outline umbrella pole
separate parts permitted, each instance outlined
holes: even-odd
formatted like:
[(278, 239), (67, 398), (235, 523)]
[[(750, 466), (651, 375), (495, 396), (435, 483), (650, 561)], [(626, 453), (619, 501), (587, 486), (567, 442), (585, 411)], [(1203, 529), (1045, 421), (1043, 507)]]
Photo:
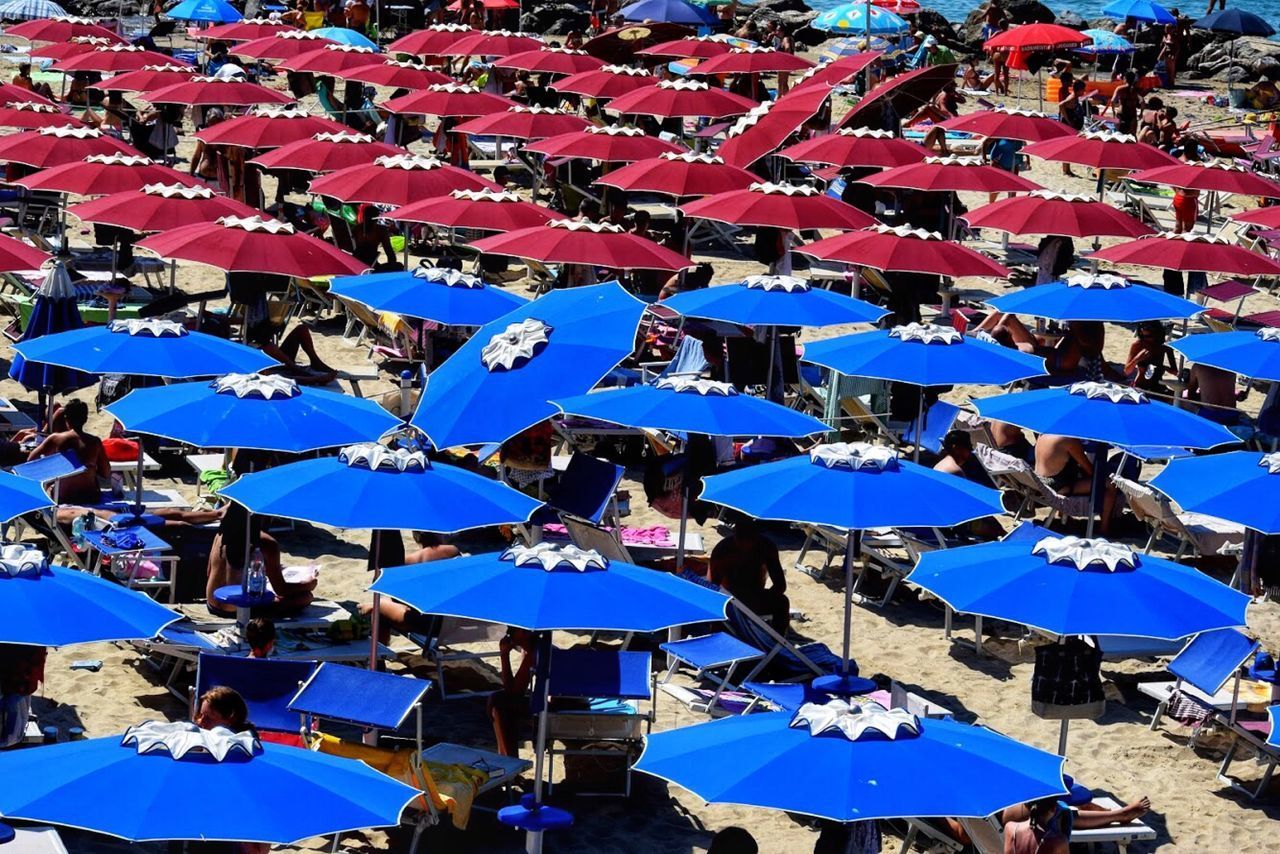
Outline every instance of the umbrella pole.
[(685, 553), (685, 540), (687, 527), (689, 503), (689, 487), (685, 484), (681, 484), (681, 510), (676, 559), (676, 574), (682, 573), (684, 569)]
[[(543, 769), (548, 727), (549, 675), (551, 644), (551, 636), (549, 632), (544, 632), (536, 649), (540, 659), (544, 655), (548, 656), (543, 668), (543, 662), (539, 660), (540, 688), (539, 692), (541, 703), (539, 714), (535, 750), (534, 811), (542, 805), (543, 787)], [(529, 830), (526, 835), (526, 854), (542, 854), (543, 831)]]
[[(376, 590), (373, 594), (372, 607), (370, 618), (370, 630), (371, 634), (370, 645), (369, 670), (373, 671), (377, 669), (378, 664), (380, 617), (380, 595)], [(381, 531), (375, 531), (373, 535), (372, 551), (374, 579), (376, 583), (380, 574), (380, 559)]]
[(1106, 463), (1105, 446), (1101, 443), (1093, 443), (1093, 470), (1091, 481), (1089, 511), (1086, 533), (1086, 537), (1093, 537), (1095, 522), (1100, 513), (1100, 505), (1105, 487), (1103, 480), (1105, 476), (1104, 469)]
[(919, 385), (918, 390), (917, 420), (916, 418), (915, 428), (913, 456), (913, 462), (919, 465), (920, 457), (920, 449), (922, 438), (922, 433), (924, 426), (924, 387)]
[(861, 532), (856, 530), (849, 530), (846, 535), (845, 576), (845, 612), (842, 654), (841, 676), (845, 677), (849, 676), (850, 665), (853, 593), (854, 582), (853, 575), (853, 566), (855, 557), (860, 551)]
[(778, 354), (778, 342), (776, 334), (776, 327), (769, 326), (767, 334), (769, 349), (767, 371), (766, 394), (766, 400), (773, 401), (773, 387), (775, 359)]
[(1066, 753), (1069, 727), (1069, 719), (1063, 718), (1060, 723), (1060, 727), (1057, 754), (1065, 757)]

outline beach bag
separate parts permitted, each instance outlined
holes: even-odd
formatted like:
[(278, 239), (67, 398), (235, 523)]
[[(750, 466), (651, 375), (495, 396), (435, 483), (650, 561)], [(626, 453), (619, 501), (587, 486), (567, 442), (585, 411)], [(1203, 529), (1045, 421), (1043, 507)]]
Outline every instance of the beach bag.
[(1105, 698), (1100, 675), (1101, 651), (1074, 637), (1058, 643), (1047, 644), (1037, 648), (1032, 679), (1032, 711), (1040, 717), (1059, 720), (1063, 719), (1098, 718), (1105, 712)]

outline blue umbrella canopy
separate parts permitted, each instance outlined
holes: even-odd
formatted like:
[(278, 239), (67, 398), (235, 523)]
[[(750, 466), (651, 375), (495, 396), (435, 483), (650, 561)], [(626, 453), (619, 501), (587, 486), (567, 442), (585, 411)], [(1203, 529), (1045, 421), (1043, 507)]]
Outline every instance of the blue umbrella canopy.
[(846, 375), (898, 381), (923, 386), (965, 384), (1001, 385), (1046, 373), (1043, 359), (973, 337), (967, 337), (953, 328), (934, 325), (913, 323), (888, 330), (878, 330), (837, 337), (806, 344), (803, 359)]
[(815, 29), (830, 32), (879, 35), (892, 35), (908, 31), (911, 25), (903, 18), (883, 8), (873, 5), (868, 6), (864, 1), (844, 4), (820, 13), (809, 25)]
[(219, 493), (255, 513), (350, 529), (390, 529), (450, 533), (476, 528), (527, 521), (541, 504), (502, 483), (456, 467), (428, 461), (423, 453), (397, 450), (374, 444), (358, 444), (343, 449), (337, 456), (296, 462), (244, 476)]
[(1093, 275), (1082, 273), (1062, 281), (1038, 285), (992, 299), (988, 303), (999, 311), (1061, 321), (1096, 321), (1120, 323), (1134, 323), (1153, 320), (1187, 319), (1204, 312), (1203, 306), (1156, 288), (1133, 283), (1121, 277), (1109, 274)]
[(532, 547), (516, 546), (506, 550), (399, 568), (386, 572), (370, 588), (425, 613), (458, 617), (515, 626), (533, 631), (618, 631), (648, 633), (675, 626), (724, 620), (729, 597), (673, 575), (603, 558), (599, 553), (544, 542)]
[(1164, 7), (1150, 0), (1114, 0), (1102, 9), (1102, 14), (1120, 20), (1132, 18), (1138, 21), (1160, 24), (1171, 24), (1177, 22), (1171, 12)]
[(1280, 534), (1280, 454), (1240, 451), (1222, 454), (1175, 459), (1151, 481), (1151, 486), (1161, 491), (1185, 510), (1229, 520), (1264, 534)]
[(366, 275), (336, 277), (330, 281), (330, 292), (341, 298), (359, 303), (377, 311), (386, 311), (417, 319), (429, 320), (447, 326), (482, 326), (527, 304), (527, 300), (487, 284), (478, 277), (450, 269), (419, 267), (410, 272), (375, 273)]
[(173, 321), (157, 319), (115, 320), (105, 326), (78, 329), (15, 344), (14, 349), (28, 361), (58, 366), (96, 374), (116, 374), (178, 378), (189, 378), (236, 373), (252, 373), (276, 366), (277, 362), (256, 349), (199, 332), (194, 332)]
[(0, 471), (0, 523), (6, 523), (20, 516), (36, 511), (53, 507), (54, 503), (44, 491), (40, 484), (35, 481), (5, 472)]
[(801, 437), (829, 431), (830, 427), (817, 419), (776, 403), (740, 393), (731, 384), (702, 379), (674, 377), (658, 380), (654, 385), (641, 385), (615, 390), (609, 390), (553, 401), (564, 413), (632, 427), (721, 436)]
[(1085, 381), (1063, 387), (1012, 393), (973, 400), (981, 417), (1005, 422), (1039, 433), (1056, 434), (1118, 446), (1159, 446), (1202, 449), (1238, 442), (1238, 438), (1224, 427), (1194, 414), (1150, 399), (1137, 389), (1112, 383)]
[(108, 406), (106, 410), (132, 432), (157, 436), (203, 448), (239, 448), (296, 453), (375, 440), (401, 425), (399, 420), (375, 402), (332, 391), (299, 387), (294, 380), (278, 375), (230, 374), (212, 382), (192, 382), (138, 389)]
[(1211, 31), (1239, 35), (1271, 36), (1276, 31), (1266, 20), (1259, 16), (1236, 7), (1232, 7), (1212, 13), (1196, 21), (1194, 27)]
[(732, 508), (759, 519), (800, 522), (851, 531), (886, 526), (950, 526), (1005, 512), (998, 491), (900, 459), (891, 448), (859, 443), (821, 445), (803, 455), (704, 478), (701, 500)]
[(377, 51), (381, 50), (377, 44), (362, 33), (348, 28), (331, 26), (318, 28), (310, 32), (315, 35), (344, 45), (367, 48)]
[(1249, 597), (1194, 569), (1104, 540), (1055, 535), (1045, 530), (1040, 538), (993, 542), (923, 554), (907, 581), (933, 594), (958, 612), (1015, 622), (1058, 636), (1115, 635), (1172, 640), (1215, 629), (1244, 626)]
[(201, 730), (193, 724), (149, 721), (126, 730), (125, 734), (0, 753), (0, 814), (12, 818), (76, 827), (136, 842), (188, 840), (290, 844), (312, 837), (397, 824), (402, 810), (422, 793), (355, 760), (259, 741), (250, 733), (235, 734), (225, 729)]
[[(19, 342), (23, 342), (62, 332), (83, 328), (84, 324), (79, 311), (74, 287), (64, 263), (58, 260), (49, 270), (43, 283), (36, 293), (31, 314)], [(83, 373), (53, 365), (27, 362), (18, 352), (10, 365), (9, 376), (28, 389), (49, 393), (59, 393), (81, 388), (94, 383), (94, 378)]]
[(1242, 331), (1225, 332), (1188, 336), (1171, 343), (1171, 347), (1185, 357), (1188, 361), (1234, 372), (1246, 377), (1274, 382), (1280, 380), (1280, 329), (1264, 328), (1254, 332)]
[(647, 21), (682, 24), (697, 26), (714, 26), (717, 22), (715, 15), (706, 9), (681, 0), (639, 0), (621, 8), (619, 13), (623, 16), (624, 20), (642, 22)]
[(558, 413), (551, 400), (587, 392), (634, 350), (639, 323), (646, 306), (615, 283), (553, 291), (482, 327), (479, 332), (430, 375), (411, 423), (426, 434), (437, 448), (501, 442)]
[(1136, 49), (1132, 42), (1110, 30), (1100, 29), (1086, 29), (1081, 32), (1092, 39), (1091, 43), (1073, 48), (1074, 52), (1098, 55), (1120, 55), (1133, 53)]
[(849, 702), (806, 703), (797, 710), (735, 716), (650, 735), (634, 768), (688, 789), (707, 801), (783, 810), (842, 822), (909, 817), (985, 817), (1012, 805), (1067, 792), (1062, 775), (1063, 759), (984, 728), (941, 719), (921, 719), (901, 709), (891, 711), (862, 697)]
[(69, 568), (50, 566), (45, 555), (33, 548), (20, 544), (0, 545), (0, 612), (6, 615), (0, 623), (0, 643), (57, 646), (85, 643), (151, 639), (157, 636), (164, 627), (178, 620), (181, 616), (143, 594), (90, 574)]
[(684, 316), (752, 326), (806, 326), (817, 327), (853, 323), (874, 323), (887, 314), (887, 310), (853, 298), (812, 286), (810, 282), (789, 276), (760, 275), (749, 277), (738, 283), (695, 290), (679, 294), (663, 302), (663, 306)]
[(0, 5), (0, 20), (36, 20), (66, 17), (69, 13), (61, 6), (48, 0), (11, 0)]
[(223, 0), (183, 0), (165, 12), (165, 15), (173, 19), (212, 23), (230, 23), (242, 20), (243, 16), (236, 8)]

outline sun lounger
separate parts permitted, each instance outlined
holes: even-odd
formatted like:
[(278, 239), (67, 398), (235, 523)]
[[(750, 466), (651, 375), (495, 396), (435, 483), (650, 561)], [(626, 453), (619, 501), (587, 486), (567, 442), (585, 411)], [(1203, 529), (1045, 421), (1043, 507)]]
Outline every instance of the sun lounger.
[[(1150, 730), (1156, 730), (1175, 695), (1197, 706), (1207, 723), (1219, 722), (1225, 712), (1228, 725), (1234, 722), (1236, 709), (1241, 696), (1241, 667), (1256, 654), (1261, 645), (1233, 628), (1203, 633), (1193, 638), (1170, 663), (1168, 669), (1175, 678), (1174, 682), (1138, 683), (1140, 693), (1158, 700), (1159, 704), (1151, 719)], [(1196, 725), (1190, 744), (1194, 743), (1202, 727)]]
[[(1267, 790), (1280, 759), (1280, 705), (1272, 705), (1267, 710), (1268, 719), (1259, 730), (1241, 725), (1238, 721), (1232, 728), (1233, 740), (1224, 757), (1217, 776), (1218, 780), (1246, 794), (1253, 800), (1260, 798)], [(1252, 788), (1239, 784), (1228, 775), (1228, 771), (1242, 743), (1252, 749), (1257, 763), (1265, 766), (1262, 776)]]
[(1084, 518), (1091, 512), (1089, 495), (1060, 495), (1024, 461), (985, 445), (979, 445), (974, 448), (976, 457), (992, 480), (1002, 492), (1009, 492), (1021, 500), (1013, 517), (1020, 521), (1025, 513), (1034, 512), (1036, 508), (1043, 506), (1050, 511), (1043, 523), (1047, 528), (1057, 518)]
[[(1070, 844), (1075, 845), (1088, 845), (1090, 850), (1094, 850), (1094, 845), (1109, 844), (1115, 845), (1120, 854), (1124, 854), (1131, 843), (1154, 840), (1157, 835), (1156, 830), (1137, 819), (1124, 824), (1116, 824), (1095, 828), (1073, 828), (1070, 837)], [(1093, 798), (1092, 804), (1104, 810), (1118, 810), (1123, 806), (1113, 798), (1105, 796), (1098, 796)]]
[(567, 516), (597, 525), (618, 523), (616, 491), (626, 470), (622, 466), (581, 453), (573, 453), (566, 467), (555, 482), (546, 489), (545, 506), (535, 513), (531, 524), (538, 525), (562, 521)]
[(270, 740), (299, 744), (298, 733), (302, 730), (300, 714), (289, 709), (290, 700), (299, 692), (299, 686), (310, 680), (318, 666), (315, 661), (256, 659), (202, 653), (197, 659), (195, 683), (191, 698), (191, 717), (196, 717), (201, 696), (213, 687), (226, 686), (238, 692), (248, 707), (249, 719), (260, 734), (271, 733)]
[(15, 837), (4, 845), (5, 854), (68, 854), (68, 850), (56, 828), (40, 826), (14, 828)]
[(1243, 526), (1220, 519), (1195, 513), (1177, 513), (1168, 498), (1148, 486), (1116, 475), (1111, 480), (1125, 498), (1134, 517), (1149, 526), (1152, 531), (1143, 551), (1149, 553), (1158, 540), (1164, 537), (1171, 537), (1177, 544), (1174, 560), (1180, 560), (1189, 547), (1195, 555), (1217, 555), (1230, 546), (1241, 546), (1244, 541), (1245, 530)]
[(420, 752), (422, 748), (422, 705), (425, 696), (432, 686), (432, 681), (325, 662), (316, 667), (296, 690), (287, 703), (288, 712), (301, 716), (303, 733), (313, 731), (316, 720), (337, 722), (361, 728), (365, 731), (366, 740), (376, 740), (379, 729), (395, 732), (401, 729), (412, 715), (415, 720), (415, 748)]
[[(438, 687), (441, 699), (446, 700), (491, 693), (487, 691), (462, 691), (450, 693), (446, 685), (446, 675), (447, 665), (465, 661), (479, 661), (500, 656), (498, 644), (506, 632), (506, 626), (492, 623), (450, 617), (432, 616), (431, 630), (424, 635), (410, 634), (410, 638), (420, 645), (423, 657), (435, 666), (436, 674), (435, 683)], [(484, 649), (474, 649), (481, 645)]]

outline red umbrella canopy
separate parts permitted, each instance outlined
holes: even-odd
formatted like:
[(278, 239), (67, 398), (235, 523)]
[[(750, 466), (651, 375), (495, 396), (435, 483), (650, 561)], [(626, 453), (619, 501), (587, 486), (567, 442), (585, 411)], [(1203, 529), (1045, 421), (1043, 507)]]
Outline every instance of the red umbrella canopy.
[(576, 220), (555, 220), (544, 225), (493, 236), (472, 242), (470, 247), (482, 253), (505, 255), (545, 262), (601, 266), (617, 270), (644, 269), (675, 271), (695, 266), (688, 258), (647, 239), (628, 232), (620, 226)]
[(192, 185), (198, 182), (194, 177), (140, 155), (113, 153), (102, 155), (91, 155), (78, 162), (67, 163), (45, 169), (13, 182), (32, 190), (55, 191), (85, 196), (106, 195), (140, 189), (149, 184), (169, 184)]
[(306, 278), (333, 275), (356, 275), (368, 269), (365, 265), (328, 243), (295, 230), (290, 224), (255, 215), (251, 217), (225, 216), (213, 222), (201, 222), (168, 230), (139, 241), (137, 248), (151, 251), (164, 258), (185, 260), (208, 265), (229, 272), (263, 273)]
[(1061, 25), (1045, 23), (1034, 23), (1015, 26), (997, 34), (983, 44), (984, 49), (1003, 48), (1012, 50), (1031, 51), (1042, 51), (1082, 45), (1093, 42), (1091, 38), (1078, 31)]
[(137, 46), (117, 44), (99, 48), (58, 61), (51, 66), (52, 70), (68, 73), (79, 72), (89, 72), (110, 73), (132, 71), (151, 65), (179, 64), (172, 57)]
[(813, 67), (813, 63), (795, 54), (764, 47), (749, 47), (747, 48), (733, 48), (729, 52), (706, 59), (689, 72), (695, 75), (752, 74), (760, 74), (803, 71)]
[(208, 40), (235, 41), (249, 41), (272, 36), (278, 33), (297, 30), (297, 28), (280, 20), (254, 18), (215, 26), (196, 32), (193, 37)]
[(928, 157), (920, 162), (899, 167), (858, 179), (862, 183), (878, 187), (931, 191), (1008, 192), (1027, 192), (1042, 189), (1039, 185), (1004, 170), (985, 164), (977, 157)]
[(525, 151), (556, 157), (574, 157), (614, 163), (628, 163), (655, 157), (665, 153), (681, 153), (687, 149), (648, 135), (638, 128), (617, 125), (589, 127), (582, 131), (563, 134), (530, 143), (524, 146)]
[(373, 136), (347, 131), (319, 133), (307, 139), (292, 142), (256, 157), (248, 162), (266, 169), (287, 169), (318, 173), (327, 173), (354, 166), (372, 163), (379, 157), (397, 155), (406, 153), (403, 149), (376, 140)]
[(847, 167), (876, 167), (886, 169), (922, 162), (928, 154), (922, 146), (894, 136), (890, 131), (866, 128), (846, 128), (831, 134), (815, 137), (778, 151), (779, 156), (798, 162)]
[(591, 124), (578, 115), (551, 108), (516, 106), (500, 113), (493, 113), (472, 119), (454, 128), (452, 132), (470, 135), (491, 135), (521, 139), (541, 139), (586, 129)]
[(828, 63), (812, 67), (792, 82), (792, 91), (804, 87), (816, 85), (838, 86), (849, 82), (871, 64), (882, 56), (882, 51), (867, 51), (855, 55), (843, 57)]
[(527, 33), (518, 33), (506, 30), (476, 32), (459, 39), (443, 48), (437, 49), (436, 55), (445, 56), (495, 56), (504, 57), (518, 52), (537, 50), (545, 44), (541, 37)]
[(710, 195), (744, 189), (758, 181), (758, 176), (744, 169), (726, 164), (722, 158), (702, 153), (682, 152), (662, 154), (654, 158), (642, 160), (614, 170), (602, 176), (596, 183), (624, 190), (654, 192), (679, 197)]
[(44, 263), (51, 260), (51, 256), (17, 239), (0, 234), (0, 271), (9, 272), (31, 270), (39, 270)]
[(333, 40), (308, 32), (291, 30), (277, 33), (271, 36), (252, 40), (233, 47), (229, 52), (234, 55), (258, 60), (279, 61), (312, 51), (325, 44), (335, 44)]
[(138, 70), (120, 73), (90, 85), (91, 88), (107, 91), (134, 92), (144, 93), (191, 80), (197, 73), (196, 69), (186, 66), (166, 64), (145, 66)]
[(925, 66), (888, 79), (876, 86), (858, 101), (839, 122), (839, 127), (879, 127), (883, 125), (883, 114), (885, 103), (890, 104), (898, 115), (908, 115), (928, 103), (948, 84), (954, 81), (958, 65), (950, 63), (942, 65)]
[(46, 104), (18, 102), (8, 106), (0, 107), (0, 126), (24, 129), (35, 129), (60, 126), (81, 127), (83, 123), (71, 115), (52, 105)]
[(495, 67), (524, 70), (532, 72), (569, 75), (598, 69), (604, 65), (604, 61), (588, 54), (584, 51), (545, 46), (538, 49), (515, 53), (498, 60), (494, 63)]
[(1205, 234), (1184, 234), (1151, 235), (1103, 249), (1091, 254), (1089, 260), (1107, 261), (1116, 264), (1129, 264), (1159, 269), (1247, 276), (1280, 276), (1280, 264), (1268, 257), (1222, 238)]
[(881, 224), (871, 228), (839, 235), (798, 247), (795, 251), (818, 259), (840, 261), (883, 271), (921, 273), (952, 277), (981, 276), (1004, 278), (1009, 275), (1009, 270), (983, 255), (956, 242), (946, 240), (938, 233), (903, 226), (893, 227)]
[(644, 69), (627, 66), (605, 65), (597, 69), (567, 76), (547, 84), (552, 88), (560, 92), (601, 99), (614, 98), (634, 90), (656, 85), (659, 81), (657, 77)]
[(722, 38), (714, 36), (696, 36), (664, 42), (638, 51), (638, 55), (668, 58), (688, 58), (707, 59), (729, 53), (734, 48)]
[(758, 103), (750, 99), (719, 88), (713, 88), (700, 81), (682, 80), (661, 80), (656, 86), (636, 90), (613, 99), (606, 108), (611, 112), (622, 114), (654, 116), (660, 118), (693, 117), (721, 118), (749, 112)]
[(775, 100), (761, 104), (736, 121), (726, 134), (726, 139), (716, 152), (728, 163), (745, 168), (776, 149), (788, 138), (818, 114), (830, 96), (832, 90), (826, 86), (811, 86), (787, 94)]
[(261, 104), (289, 104), (294, 102), (292, 95), (285, 94), (248, 81), (207, 77), (194, 77), (190, 80), (150, 92), (146, 98), (153, 104), (170, 103), (192, 106), (245, 106)]
[(328, 118), (314, 116), (299, 108), (293, 107), (259, 106), (244, 115), (222, 121), (196, 132), (195, 137), (210, 145), (227, 145), (257, 149), (275, 148), (300, 140), (309, 139), (319, 133), (334, 133), (349, 130), (347, 126)]
[(997, 108), (989, 110), (983, 110), (945, 120), (939, 124), (944, 128), (990, 138), (1017, 140), (1025, 142), (1036, 142), (1075, 135), (1077, 131), (1055, 118), (1043, 113), (1028, 111)]
[(13, 162), (40, 169), (81, 161), (92, 155), (123, 154), (138, 155), (137, 151), (127, 144), (96, 129), (85, 127), (46, 127), (36, 130), (0, 137), (0, 162)]
[(29, 90), (7, 83), (0, 83), (0, 106), (8, 106), (19, 103), (36, 103), (48, 105), (53, 105), (54, 102)]
[(350, 81), (355, 81), (394, 88), (403, 88), (413, 90), (424, 89), (430, 86), (449, 83), (451, 79), (447, 75), (419, 63), (407, 62), (386, 59), (366, 65), (346, 70), (341, 76)]
[(1280, 228), (1280, 206), (1268, 206), (1230, 215), (1231, 218), (1239, 222), (1271, 229)]
[(793, 230), (826, 229), (852, 230), (868, 227), (876, 222), (873, 217), (812, 187), (785, 184), (757, 183), (746, 189), (717, 194), (681, 206), (680, 210), (688, 216), (745, 226), (770, 227)]
[(387, 45), (386, 52), (390, 54), (409, 54), (421, 56), (434, 56), (457, 41), (478, 32), (470, 27), (457, 24), (438, 24), (406, 34)]
[(1233, 194), (1280, 198), (1280, 184), (1259, 175), (1244, 167), (1228, 161), (1220, 161), (1212, 163), (1182, 163), (1148, 169), (1129, 175), (1130, 180), (1188, 189)]
[(311, 193), (332, 197), (341, 201), (401, 206), (432, 196), (442, 196), (458, 189), (482, 189), (501, 190), (498, 185), (469, 171), (445, 164), (435, 159), (410, 155), (379, 157), (373, 164), (350, 167), (313, 180), (310, 185)]
[(1133, 217), (1109, 204), (1084, 196), (1059, 194), (1048, 191), (1036, 191), (1027, 195), (1003, 199), (971, 211), (962, 216), (972, 228), (985, 228), (1016, 234), (1033, 234), (1063, 236), (1076, 238), (1097, 237), (1121, 237), (1134, 238), (1153, 233), (1152, 229)]
[(410, 93), (387, 101), (382, 106), (390, 112), (397, 114), (428, 115), (439, 117), (475, 117), (504, 111), (518, 105), (512, 100), (462, 84), (449, 83), (429, 86), (426, 90)]
[(30, 41), (67, 42), (74, 38), (88, 36), (106, 39), (110, 43), (124, 45), (127, 41), (114, 32), (98, 24), (94, 19), (71, 17), (67, 16), (27, 21), (6, 28), (5, 35), (24, 38)]
[(421, 223), (450, 228), (464, 228), (506, 232), (542, 225), (557, 218), (558, 214), (545, 207), (523, 200), (514, 192), (483, 190), (454, 190), (445, 197), (427, 199), (397, 208), (387, 215), (389, 219)]
[(1178, 163), (1173, 157), (1154, 147), (1138, 141), (1133, 135), (1105, 132), (1086, 132), (1073, 137), (1066, 137), (1032, 144), (1024, 148), (1022, 153), (1051, 161), (1062, 162), (1091, 167), (1096, 169), (1139, 170)]
[(257, 212), (245, 204), (216, 193), (211, 189), (203, 185), (186, 186), (179, 184), (150, 184), (139, 190), (112, 194), (69, 207), (66, 211), (84, 222), (99, 223), (133, 230), (140, 233), (156, 232), (201, 222), (212, 222), (224, 216), (251, 217)]
[(381, 55), (369, 48), (343, 44), (328, 44), (315, 49), (278, 62), (278, 67), (290, 71), (327, 75), (341, 76), (344, 71), (368, 65), (381, 59)]
[(83, 36), (74, 38), (66, 42), (50, 43), (34, 49), (30, 52), (30, 56), (45, 59), (61, 60), (114, 44), (119, 44), (119, 42), (108, 38), (89, 36)]

